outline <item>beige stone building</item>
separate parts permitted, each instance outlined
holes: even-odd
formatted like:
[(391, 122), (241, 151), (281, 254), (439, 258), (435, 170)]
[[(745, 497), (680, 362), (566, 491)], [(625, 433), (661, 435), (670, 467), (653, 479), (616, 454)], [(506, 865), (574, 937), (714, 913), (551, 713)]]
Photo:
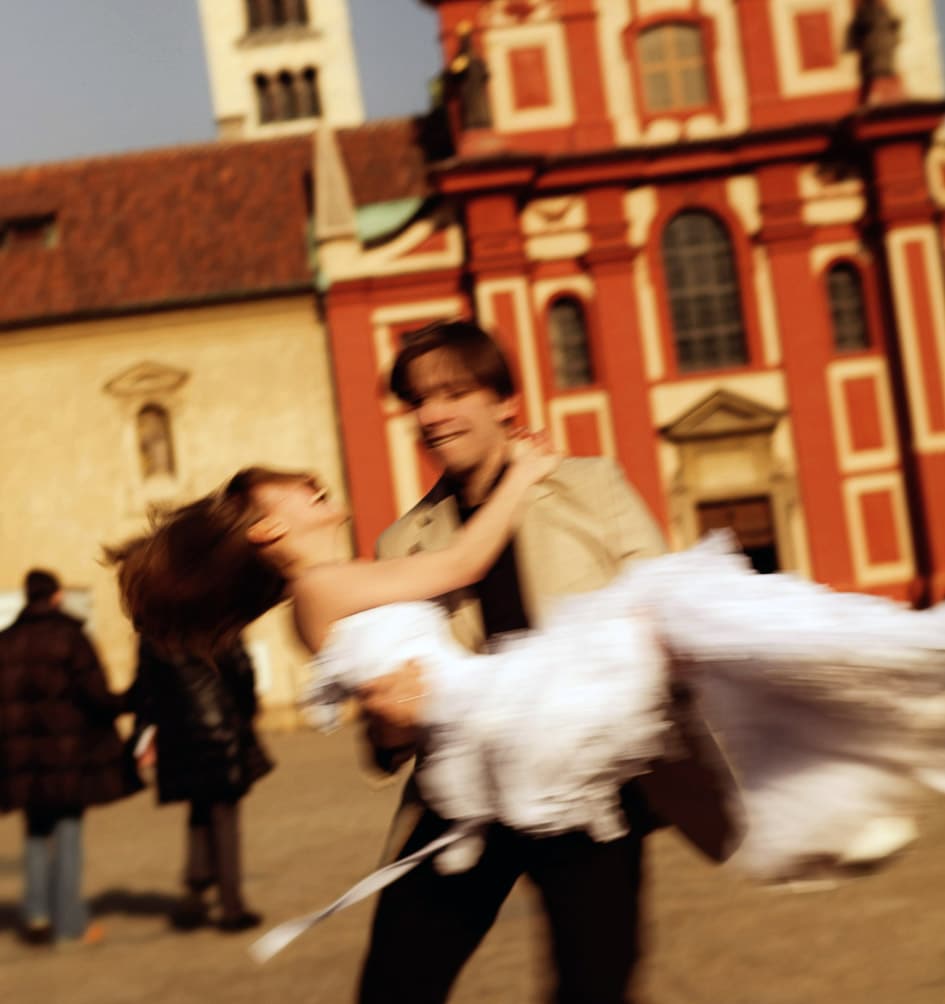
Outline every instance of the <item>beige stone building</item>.
[[(101, 547), (142, 529), (149, 507), (184, 501), (219, 484), (243, 464), (260, 463), (319, 471), (334, 490), (344, 493), (328, 354), (314, 290), (310, 250), (312, 137), (301, 136), (243, 144), (219, 144), (0, 171), (0, 416), (5, 432), (0, 447), (0, 621), (10, 618), (21, 605), (20, 582), (30, 566), (47, 566), (60, 571), (73, 606), (86, 616), (116, 687), (128, 683), (134, 670), (134, 635), (119, 607), (113, 573), (99, 563)], [(306, 657), (294, 645), (284, 609), (254, 625), (249, 636), (270, 725), (291, 720), (295, 686)]]

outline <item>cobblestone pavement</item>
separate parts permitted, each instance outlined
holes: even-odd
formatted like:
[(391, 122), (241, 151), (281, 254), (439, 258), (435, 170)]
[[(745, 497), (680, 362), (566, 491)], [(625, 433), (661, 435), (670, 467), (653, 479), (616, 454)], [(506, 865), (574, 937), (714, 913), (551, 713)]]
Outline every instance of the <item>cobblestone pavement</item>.
[[(650, 838), (649, 952), (641, 983), (647, 1004), (943, 1004), (945, 1000), (945, 804), (928, 813), (920, 842), (887, 869), (827, 891), (796, 893), (758, 888), (705, 864), (669, 832)], [(149, 791), (117, 806), (91, 812), (86, 823), (86, 890), (108, 936), (102, 947), (62, 951), (24, 948), (15, 937), (21, 831), (18, 817), (0, 817), (0, 1000), (6, 1004), (211, 1004), (346, 1004), (351, 1000), (371, 909), (366, 903), (332, 918), (261, 968), (245, 954), (253, 934), (223, 935), (208, 929), (185, 935), (168, 930), (166, 919), (178, 876), (184, 818), (181, 807), (154, 808)], [(243, 804), (247, 899), (275, 922), (325, 903), (373, 867), (398, 794), (395, 786), (372, 791), (357, 774), (350, 730), (327, 737), (307, 733), (271, 737), (270, 744), (281, 765)], [(540, 917), (528, 889), (520, 885), (506, 905), (494, 930), (463, 974), (452, 999), (456, 1003), (524, 1004), (540, 1000), (546, 966)]]

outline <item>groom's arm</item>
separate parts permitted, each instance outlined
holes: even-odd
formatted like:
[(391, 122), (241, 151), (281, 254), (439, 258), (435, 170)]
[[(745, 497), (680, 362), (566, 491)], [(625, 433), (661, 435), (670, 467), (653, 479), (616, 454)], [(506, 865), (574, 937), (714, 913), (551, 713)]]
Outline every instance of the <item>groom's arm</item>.
[(421, 719), (427, 692), (422, 665), (417, 662), (408, 662), (395, 671), (372, 680), (358, 689), (357, 697), (367, 724), (365, 735), (371, 747), (373, 763), (386, 773), (393, 773), (415, 754), (418, 724)]
[[(415, 756), (417, 738), (416, 715), (424, 690), (419, 665), (409, 662), (392, 673), (377, 678), (359, 694), (359, 702), (365, 723), (363, 737), (366, 748), (365, 756), (368, 766), (387, 775), (394, 774)], [(401, 527), (396, 523), (381, 534), (375, 549), (375, 558), (382, 559), (401, 556), (411, 553), (412, 543), (401, 531)]]
[(422, 666), (413, 662), (407, 662), (395, 671), (374, 679), (360, 689), (357, 698), (365, 725), (363, 732), (367, 765), (388, 775), (394, 774), (416, 754), (418, 716), (426, 693), (422, 677)]

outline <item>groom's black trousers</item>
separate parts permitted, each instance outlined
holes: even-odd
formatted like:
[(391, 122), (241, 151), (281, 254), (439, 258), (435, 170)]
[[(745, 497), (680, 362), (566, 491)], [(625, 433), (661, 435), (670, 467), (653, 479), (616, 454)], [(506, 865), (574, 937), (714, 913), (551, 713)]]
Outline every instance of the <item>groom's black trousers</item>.
[[(442, 1004), (460, 970), (491, 927), (501, 906), (519, 877), (526, 874), (539, 890), (550, 929), (551, 946), (558, 983), (551, 999), (558, 1004), (630, 1004), (629, 982), (640, 950), (638, 916), (641, 891), (642, 837), (646, 827), (638, 822), (626, 837), (607, 843), (595, 843), (586, 833), (578, 832), (543, 838), (529, 837), (499, 825), (490, 828), (481, 860), (467, 872), (442, 876), (429, 859), (382, 892), (377, 908), (360, 990), (359, 1004)], [(445, 831), (448, 824), (427, 810), (398, 856), (405, 857)]]

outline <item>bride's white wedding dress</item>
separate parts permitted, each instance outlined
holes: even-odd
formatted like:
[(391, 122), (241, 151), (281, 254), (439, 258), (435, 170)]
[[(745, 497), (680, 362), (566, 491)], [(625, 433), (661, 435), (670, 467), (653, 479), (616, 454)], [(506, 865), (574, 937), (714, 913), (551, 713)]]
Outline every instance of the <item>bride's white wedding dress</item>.
[(253, 949), (264, 960), (313, 923), (388, 883), (441, 846), (446, 871), (470, 867), (477, 857), (476, 832), (494, 819), (537, 836), (584, 828), (597, 840), (611, 840), (626, 831), (617, 790), (665, 752), (670, 686), (681, 681), (694, 693), (700, 711), (727, 755), (740, 787), (747, 826), (744, 840), (730, 862), (757, 878), (788, 878), (820, 873), (825, 866), (884, 855), (909, 838), (915, 795), (923, 786), (945, 792), (945, 606), (919, 613), (881, 598), (836, 592), (788, 574), (756, 575), (727, 534), (715, 534), (688, 551), (637, 562), (602, 590), (561, 599), (542, 627), (505, 640), (494, 655), (471, 655), (452, 639), (446, 614), (434, 603), (400, 603), (355, 614), (336, 623), (318, 658), (305, 700), (322, 724), (360, 684), (416, 658), (425, 670), (424, 733), (415, 775), (426, 803), (457, 826), (436, 844), (367, 878), (325, 910), (279, 926)]
[(734, 862), (758, 877), (782, 877), (853, 856), (873, 821), (907, 816), (917, 787), (922, 784), (945, 791), (945, 611), (916, 612), (875, 596), (837, 593), (791, 575), (756, 575), (725, 534), (715, 534), (691, 550), (636, 563), (604, 589), (563, 599), (542, 627), (506, 641), (494, 655), (471, 655), (452, 639), (444, 612), (434, 603), (402, 603), (367, 611), (338, 621), (319, 657), (309, 700), (324, 707), (341, 701), (366, 679), (395, 669), (409, 658), (422, 661), (428, 683), (423, 755), (416, 776), (425, 800), (443, 817), (471, 825), (497, 820), (534, 835), (584, 828), (597, 840), (614, 839), (626, 830), (616, 799), (619, 786), (661, 755), (671, 677), (683, 680), (697, 696), (702, 713), (727, 753), (742, 790), (748, 828)]

